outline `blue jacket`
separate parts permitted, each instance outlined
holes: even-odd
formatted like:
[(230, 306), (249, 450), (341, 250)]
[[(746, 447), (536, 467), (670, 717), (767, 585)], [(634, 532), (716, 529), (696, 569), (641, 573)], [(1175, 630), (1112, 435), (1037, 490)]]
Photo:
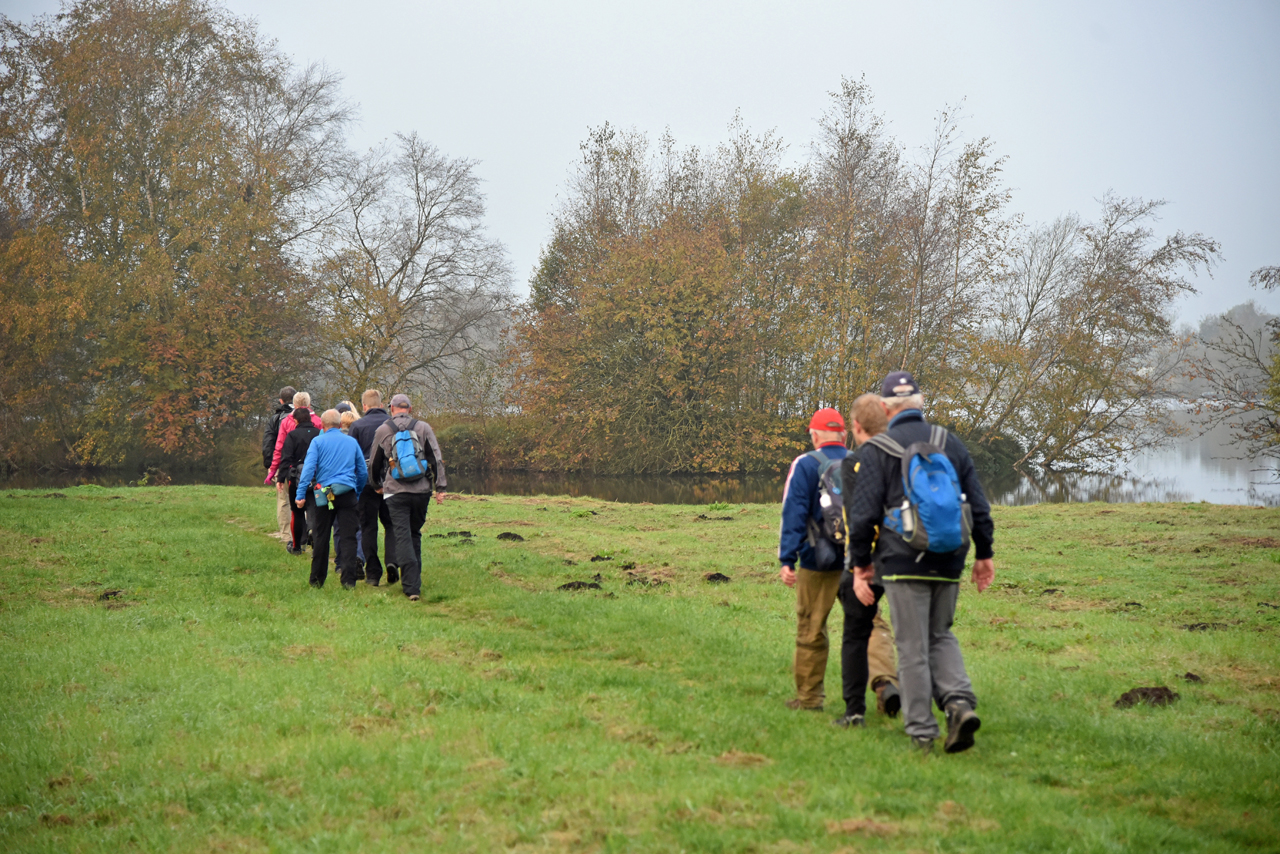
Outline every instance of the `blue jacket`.
[[(784, 489), (779, 551), (780, 565), (798, 566), (815, 571), (817, 566), (813, 548), (808, 541), (808, 521), (821, 522), (818, 488), (819, 462), (806, 453), (794, 459)], [(822, 446), (819, 451), (831, 460), (842, 460), (848, 453), (847, 447), (839, 443)]]
[(303, 500), (314, 482), (325, 486), (344, 484), (350, 487), (357, 493), (361, 492), (367, 480), (367, 469), (365, 459), (358, 442), (335, 428), (326, 431), (311, 441), (298, 482), (296, 500)]

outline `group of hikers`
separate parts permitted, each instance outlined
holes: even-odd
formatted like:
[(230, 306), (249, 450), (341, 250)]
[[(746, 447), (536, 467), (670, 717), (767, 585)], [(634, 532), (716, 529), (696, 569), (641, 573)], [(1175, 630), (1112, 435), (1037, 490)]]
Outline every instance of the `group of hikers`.
[(265, 483), (277, 484), (277, 523), (289, 554), (304, 554), (306, 545), (312, 546), (310, 585), (322, 588), (328, 574), (330, 537), (335, 543), (335, 561), (342, 587), (354, 588), (362, 576), (366, 584), (379, 586), (384, 572), (378, 553), (378, 527), (382, 525), (387, 584), (401, 583), (402, 592), (411, 602), (421, 600), (421, 529), (427, 516), (432, 492), (441, 502), (448, 482), (439, 446), (430, 424), (413, 417), (411, 402), (405, 394), (395, 394), (385, 410), (379, 390), (369, 389), (361, 396), (362, 416), (358, 417), (351, 402), (343, 402), (317, 416), (312, 410), (310, 394), (289, 387), (281, 388), (276, 409), (263, 431), (263, 465), (268, 469)]
[[(851, 417), (855, 449), (848, 450), (845, 420), (835, 409), (819, 409), (812, 417), (808, 429), (814, 450), (794, 459), (784, 487), (779, 553), (781, 581), (796, 591), (797, 632), (794, 665), (796, 696), (786, 704), (794, 710), (822, 711), (829, 644), (826, 621), (837, 597), (844, 609), (841, 667), (844, 714), (833, 723), (845, 728), (865, 726), (867, 681), (877, 697), (877, 711), (892, 717), (901, 711), (914, 747), (927, 754), (940, 734), (931, 703), (946, 713), (945, 752), (956, 753), (972, 747), (981, 722), (976, 712), (977, 701), (952, 627), (960, 582), (971, 540), (976, 554), (971, 577), (980, 593), (994, 580), (992, 549), (994, 529), (989, 506), (965, 445), (956, 437), (924, 420), (923, 396), (911, 373), (899, 371), (886, 376), (879, 395), (865, 394), (854, 401)], [(888, 599), (892, 628), (877, 614), (882, 596)]]
[[(955, 753), (971, 748), (980, 725), (977, 703), (952, 626), (960, 579), (971, 543), (976, 553), (971, 576), (979, 592), (991, 585), (993, 528), (989, 505), (963, 441), (923, 419), (923, 395), (911, 374), (899, 371), (885, 377), (880, 394), (864, 394), (853, 403), (850, 421), (855, 447), (849, 450), (845, 420), (836, 409), (819, 409), (808, 427), (814, 450), (793, 460), (784, 487), (779, 553), (781, 582), (796, 590), (795, 697), (786, 704), (793, 710), (822, 711), (829, 645), (827, 619), (837, 598), (845, 610), (841, 662), (844, 714), (833, 722), (844, 728), (865, 726), (867, 686), (875, 692), (877, 711), (893, 718), (901, 711), (913, 745), (927, 754), (940, 734), (931, 706), (935, 701), (946, 717), (945, 752)], [(263, 461), (278, 496), (277, 518), (290, 555), (312, 545), (311, 586), (322, 587), (327, 577), (331, 533), (342, 586), (379, 585), (384, 573), (378, 554), (378, 527), (384, 530), (386, 580), (414, 602), (421, 596), (421, 533), (433, 491), (440, 502), (447, 484), (441, 452), (431, 426), (413, 416), (409, 397), (396, 393), (385, 410), (378, 390), (363, 393), (361, 417), (347, 401), (316, 416), (308, 394), (286, 387), (264, 432)], [(879, 614), (880, 599), (887, 598), (893, 627)]]

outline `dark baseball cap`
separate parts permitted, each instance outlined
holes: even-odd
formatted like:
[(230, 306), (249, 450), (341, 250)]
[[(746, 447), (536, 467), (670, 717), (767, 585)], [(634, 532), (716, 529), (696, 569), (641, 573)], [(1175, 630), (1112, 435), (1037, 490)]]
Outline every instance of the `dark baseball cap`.
[(882, 384), (881, 398), (906, 397), (922, 393), (911, 373), (903, 371), (897, 371), (887, 375)]
[(395, 394), (390, 401), (390, 406), (398, 408), (411, 408), (410, 400), (406, 394)]

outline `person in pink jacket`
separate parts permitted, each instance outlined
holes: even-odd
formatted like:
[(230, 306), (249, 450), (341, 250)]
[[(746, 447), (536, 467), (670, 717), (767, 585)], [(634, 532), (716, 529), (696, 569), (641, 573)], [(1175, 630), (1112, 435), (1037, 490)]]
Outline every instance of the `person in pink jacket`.
[[(266, 479), (263, 483), (272, 483), (281, 462), (282, 450), (285, 438), (298, 424), (292, 413), (281, 420), (278, 434), (276, 439), (272, 461)], [(303, 409), (308, 411), (313, 425), (318, 429), (323, 429), (320, 417), (310, 411), (311, 399), (308, 392), (296, 392), (293, 398), (294, 409)]]

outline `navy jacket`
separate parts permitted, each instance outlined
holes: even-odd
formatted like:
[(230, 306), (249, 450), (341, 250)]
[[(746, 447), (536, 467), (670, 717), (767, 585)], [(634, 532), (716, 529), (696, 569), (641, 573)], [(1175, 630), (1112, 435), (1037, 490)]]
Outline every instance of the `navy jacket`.
[[(845, 509), (848, 526), (849, 565), (865, 566), (871, 563), (873, 542), (877, 580), (924, 580), (957, 581), (963, 570), (968, 549), (948, 554), (921, 552), (908, 545), (900, 535), (882, 526), (886, 507), (898, 507), (905, 498), (900, 461), (873, 444), (862, 446), (857, 481), (852, 491), (845, 490)], [(973, 524), (971, 535), (976, 559), (991, 559), (994, 529), (988, 503), (967, 449), (959, 438), (948, 432), (945, 451), (956, 472), (971, 509)], [(919, 410), (909, 409), (897, 414), (890, 423), (886, 434), (904, 447), (929, 440), (930, 427)]]
[[(784, 489), (779, 551), (780, 564), (816, 570), (817, 566), (813, 548), (808, 541), (808, 523), (811, 519), (816, 523), (821, 523), (821, 508), (819, 504), (818, 479), (820, 468), (818, 461), (806, 453), (793, 460)], [(836, 443), (821, 447), (819, 451), (831, 460), (843, 460), (849, 452), (844, 445)]]
[(367, 462), (371, 460), (373, 451), (373, 438), (379, 427), (391, 417), (384, 408), (372, 408), (362, 417), (353, 423), (350, 429), (350, 436), (357, 440)]

